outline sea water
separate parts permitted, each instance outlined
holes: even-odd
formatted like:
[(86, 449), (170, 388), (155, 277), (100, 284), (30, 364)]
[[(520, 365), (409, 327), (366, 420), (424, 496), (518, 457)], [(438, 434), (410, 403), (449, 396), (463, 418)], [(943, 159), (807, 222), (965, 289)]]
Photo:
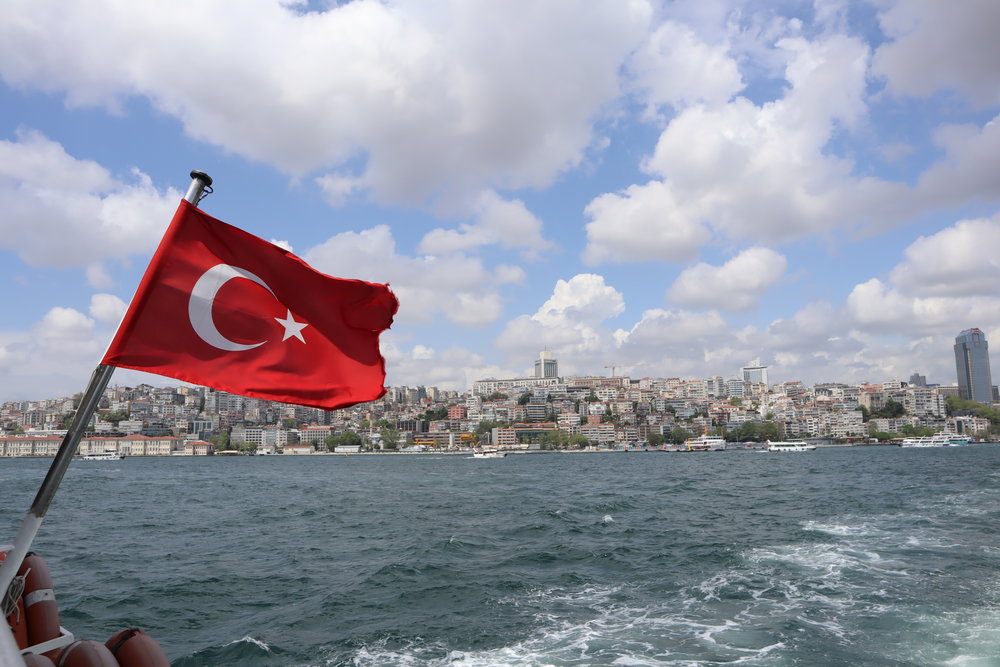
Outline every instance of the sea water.
[[(822, 448), (814, 452), (771, 454), (765, 452), (528, 454), (486, 460), (457, 455), (423, 455), (134, 458), (116, 462), (73, 462), (34, 546), (52, 569), (63, 625), (78, 637), (104, 640), (120, 628), (140, 626), (159, 641), (174, 665), (462, 665), (1000, 665), (1000, 444), (940, 448)], [(50, 460), (0, 459), (0, 542), (11, 541)]]

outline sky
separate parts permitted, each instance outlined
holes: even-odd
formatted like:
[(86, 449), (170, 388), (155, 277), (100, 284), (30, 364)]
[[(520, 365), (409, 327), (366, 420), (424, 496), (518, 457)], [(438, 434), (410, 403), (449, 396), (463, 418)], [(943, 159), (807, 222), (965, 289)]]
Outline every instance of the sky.
[[(1000, 4), (994, 0), (747, 1), (733, 0), (356, 0), (352, 1), (232, 0), (169, 2), (0, 0), (0, 400), (34, 400), (80, 393), (100, 359), (195, 168), (215, 179), (203, 211), (289, 249), (326, 274), (389, 284), (401, 302), (393, 327), (381, 336), (389, 384), (467, 390), (476, 379), (530, 376), (540, 351), (551, 350), (562, 374), (735, 378), (752, 359), (768, 366), (770, 382), (883, 382), (923, 374), (929, 383), (955, 384), (954, 337), (975, 326), (1000, 345), (1000, 39)], [(177, 385), (175, 380), (118, 369), (111, 384)]]

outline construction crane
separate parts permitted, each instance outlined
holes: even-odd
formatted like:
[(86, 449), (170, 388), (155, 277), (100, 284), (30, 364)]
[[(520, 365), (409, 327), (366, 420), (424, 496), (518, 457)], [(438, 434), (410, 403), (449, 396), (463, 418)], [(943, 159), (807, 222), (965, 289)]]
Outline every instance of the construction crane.
[(604, 368), (611, 368), (611, 378), (615, 377), (615, 370), (618, 368), (626, 368), (640, 366), (644, 365), (643, 361), (635, 364), (615, 364), (605, 365)]

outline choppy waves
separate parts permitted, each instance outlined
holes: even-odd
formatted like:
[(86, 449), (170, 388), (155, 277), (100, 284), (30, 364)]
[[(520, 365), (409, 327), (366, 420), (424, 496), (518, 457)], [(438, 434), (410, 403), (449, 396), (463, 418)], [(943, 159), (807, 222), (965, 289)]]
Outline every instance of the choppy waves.
[[(820, 450), (804, 457), (774, 457), (735, 452), (700, 455), (631, 454), (510, 456), (487, 469), (461, 457), (330, 457), (309, 459), (133, 460), (118, 473), (71, 470), (62, 507), (57, 507), (38, 546), (51, 562), (65, 619), (79, 635), (100, 638), (125, 625), (141, 625), (162, 643), (176, 665), (421, 666), (552, 665), (994, 665), (1000, 650), (1000, 551), (993, 538), (1000, 513), (1000, 446), (922, 452), (881, 449)], [(30, 465), (3, 461), (0, 474), (30, 495)]]

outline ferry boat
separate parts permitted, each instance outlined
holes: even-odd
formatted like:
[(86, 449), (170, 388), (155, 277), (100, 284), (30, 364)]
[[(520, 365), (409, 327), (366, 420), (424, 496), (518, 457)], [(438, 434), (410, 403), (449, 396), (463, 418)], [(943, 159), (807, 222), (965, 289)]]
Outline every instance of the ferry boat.
[(950, 436), (943, 434), (938, 434), (931, 436), (908, 437), (903, 439), (900, 444), (901, 447), (939, 447), (952, 446), (952, 442)]
[(678, 448), (683, 451), (720, 451), (726, 449), (726, 440), (720, 436), (714, 436), (705, 435), (688, 439)]
[(125, 455), (112, 451), (107, 451), (103, 452), (95, 452), (89, 453), (81, 457), (84, 461), (100, 461), (121, 460), (125, 458)]
[(817, 445), (812, 445), (803, 441), (776, 441), (778, 442), (767, 441), (767, 452), (797, 452), (812, 451), (817, 449)]

